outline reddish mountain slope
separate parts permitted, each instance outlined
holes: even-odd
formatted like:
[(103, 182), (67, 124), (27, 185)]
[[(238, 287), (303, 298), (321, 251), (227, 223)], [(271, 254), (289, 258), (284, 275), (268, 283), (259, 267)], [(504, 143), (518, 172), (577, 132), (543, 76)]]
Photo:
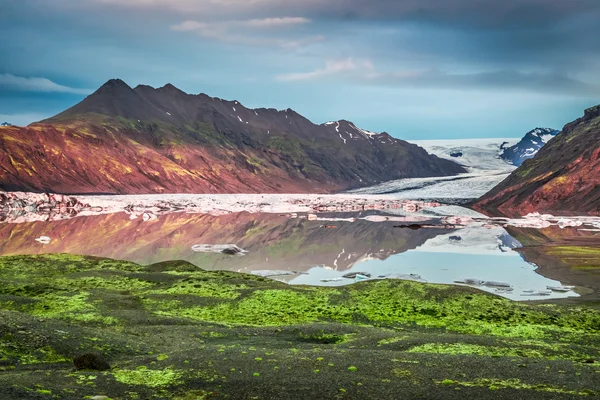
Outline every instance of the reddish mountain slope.
[(526, 161), (505, 180), (477, 201), (474, 208), (494, 213), (498, 211), (508, 214), (551, 211), (600, 213), (600, 105), (586, 110), (582, 118), (566, 125), (561, 133), (546, 144), (533, 159)]
[(120, 80), (111, 80), (80, 103), (53, 118), (23, 128), (0, 127), (0, 189), (65, 193), (228, 193), (263, 192), (328, 192), (372, 184), (386, 180), (410, 177), (443, 176), (464, 172), (463, 168), (452, 162), (429, 155), (423, 149), (392, 137), (386, 133), (374, 134), (360, 129), (345, 120), (317, 126), (292, 110), (248, 109), (235, 101), (227, 101), (203, 95), (189, 95), (170, 85), (157, 89), (141, 85), (133, 89)]

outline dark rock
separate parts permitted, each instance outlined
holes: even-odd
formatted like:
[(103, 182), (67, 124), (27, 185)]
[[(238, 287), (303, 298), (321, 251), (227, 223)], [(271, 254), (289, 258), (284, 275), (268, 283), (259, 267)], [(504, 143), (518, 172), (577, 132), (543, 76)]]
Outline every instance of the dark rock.
[(110, 370), (111, 368), (108, 362), (99, 355), (91, 353), (87, 353), (74, 358), (74, 364), (77, 370), (92, 370), (103, 371)]
[(233, 248), (228, 248), (224, 249), (221, 251), (223, 254), (232, 255), (236, 255), (240, 253), (241, 253), (241, 249), (235, 248), (231, 247)]
[(356, 272), (352, 273), (349, 273), (342, 276), (344, 278), (350, 279), (354, 279), (359, 275), (367, 277), (367, 278), (371, 278), (371, 274), (363, 272)]
[(463, 155), (464, 154), (460, 151), (454, 151), (456, 152), (451, 152), (450, 155), (452, 157), (459, 158), (457, 157), (462, 157)]
[(417, 230), (423, 228), (423, 226), (418, 224), (412, 224), (408, 225), (398, 225), (393, 227), (396, 228), (404, 228), (413, 230)]
[(463, 239), (459, 236), (450, 236), (449, 239), (451, 241), (455, 241), (457, 242), (462, 240)]

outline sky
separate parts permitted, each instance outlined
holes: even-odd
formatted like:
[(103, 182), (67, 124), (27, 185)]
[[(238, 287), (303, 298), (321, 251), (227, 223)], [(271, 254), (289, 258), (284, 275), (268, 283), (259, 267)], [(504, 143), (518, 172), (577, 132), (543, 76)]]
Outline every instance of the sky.
[(170, 82), (184, 91), (239, 101), (247, 107), (291, 108), (317, 123), (346, 118), (366, 130), (385, 131), (401, 139), (427, 139), (519, 137), (535, 127), (559, 128), (582, 115), (584, 109), (600, 103), (600, 0), (167, 0), (0, 0), (0, 120), (22, 125), (46, 118), (74, 105), (111, 78), (121, 78), (131, 86), (146, 84), (158, 87)]

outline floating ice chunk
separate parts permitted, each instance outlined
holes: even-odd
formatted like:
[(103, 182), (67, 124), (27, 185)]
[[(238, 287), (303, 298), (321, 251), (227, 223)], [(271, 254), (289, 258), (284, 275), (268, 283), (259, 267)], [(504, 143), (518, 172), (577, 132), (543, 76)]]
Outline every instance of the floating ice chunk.
[(42, 244), (50, 244), (52, 239), (50, 237), (46, 236), (42, 236), (34, 240)]
[(511, 286), (509, 283), (497, 281), (486, 281), (485, 280), (484, 285), (489, 287), (506, 288), (510, 288)]
[(524, 293), (520, 295), (522, 296), (548, 296), (552, 294), (552, 291), (548, 290), (544, 291), (535, 291), (528, 293)]
[(256, 270), (249, 272), (253, 275), (263, 277), (282, 276), (297, 275), (297, 272), (293, 271), (281, 270)]
[(371, 276), (371, 274), (364, 272), (355, 272), (353, 273), (348, 273), (342, 276), (343, 278), (350, 279), (354, 279), (358, 276), (362, 276), (368, 278), (372, 277)]
[(570, 291), (575, 287), (571, 286), (547, 286), (546, 288), (549, 290), (557, 292), (568, 292)]
[(417, 274), (390, 274), (385, 276), (381, 276), (379, 277), (384, 277), (386, 279), (393, 279), (406, 280), (420, 282), (424, 283), (427, 282), (427, 281)]
[(471, 278), (465, 278), (467, 279), (460, 280), (456, 280), (453, 282), (458, 283), (470, 285), (482, 285), (486, 282), (484, 281), (479, 279)]
[(231, 255), (244, 255), (248, 252), (234, 244), (219, 244), (215, 245), (207, 244), (198, 244), (193, 246), (192, 245), (192, 250), (196, 252), (204, 252), (221, 253)]

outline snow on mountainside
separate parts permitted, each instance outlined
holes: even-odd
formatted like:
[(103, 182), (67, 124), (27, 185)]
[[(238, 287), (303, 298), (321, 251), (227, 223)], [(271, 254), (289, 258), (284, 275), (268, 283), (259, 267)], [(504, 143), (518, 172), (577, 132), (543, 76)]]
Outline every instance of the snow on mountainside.
[(4, 122), (0, 124), (0, 126), (7, 127), (13, 126), (13, 125), (7, 122)]
[(503, 146), (516, 144), (519, 140), (518, 138), (491, 138), (489, 139), (468, 139), (446, 140), (433, 140), (411, 141), (409, 142), (424, 148), (429, 153), (445, 159), (451, 160), (468, 168), (471, 172), (496, 170), (494, 171), (511, 171), (515, 168), (498, 157)]
[(488, 139), (427, 140), (409, 142), (423, 148), (430, 154), (452, 161), (465, 167), (470, 172), (451, 177), (417, 178), (403, 179), (387, 182), (374, 186), (353, 191), (352, 193), (392, 194), (400, 198), (411, 199), (436, 200), (453, 204), (460, 204), (482, 196), (507, 177), (516, 167), (499, 158), (502, 145), (512, 145), (518, 142), (519, 138), (492, 138)]
[(518, 167), (527, 159), (533, 158), (542, 147), (550, 140), (559, 133), (559, 131), (551, 128), (536, 128), (526, 134), (520, 142), (510, 147), (503, 145), (499, 155), (503, 160)]
[(363, 139), (367, 139), (372, 143), (376, 141), (383, 144), (399, 143), (401, 141), (392, 137), (386, 132), (378, 133), (373, 132), (357, 127), (351, 122), (344, 120), (334, 121), (327, 122), (321, 125), (339, 137), (343, 144), (347, 144), (350, 141), (355, 141)]

